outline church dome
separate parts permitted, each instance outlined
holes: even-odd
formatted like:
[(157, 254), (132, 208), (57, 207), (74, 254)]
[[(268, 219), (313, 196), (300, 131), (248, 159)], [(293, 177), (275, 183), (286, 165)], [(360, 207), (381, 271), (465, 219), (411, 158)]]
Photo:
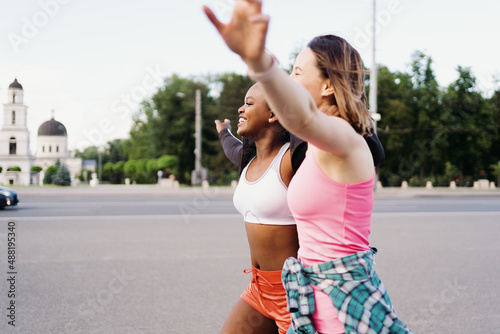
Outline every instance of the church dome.
[(14, 89), (19, 89), (23, 90), (23, 88), (21, 84), (17, 81), (17, 78), (15, 78), (14, 82), (13, 82), (9, 85), (9, 89), (16, 88)]
[(45, 122), (39, 127), (38, 132), (38, 136), (67, 136), (67, 132), (65, 126), (61, 123), (52, 118), (51, 120)]

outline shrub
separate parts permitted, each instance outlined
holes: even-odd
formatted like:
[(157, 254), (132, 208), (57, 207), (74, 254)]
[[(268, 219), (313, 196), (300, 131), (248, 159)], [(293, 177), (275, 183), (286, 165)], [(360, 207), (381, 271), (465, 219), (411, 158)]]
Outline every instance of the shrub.
[(56, 172), (53, 177), (52, 183), (58, 185), (63, 186), (67, 186), (71, 185), (71, 177), (69, 171), (65, 165), (61, 165)]
[(44, 169), (40, 166), (32, 166), (31, 169), (32, 172), (38, 173), (42, 171)]
[(59, 166), (57, 165), (52, 165), (54, 166), (49, 166), (45, 171), (45, 175), (43, 181), (44, 184), (52, 184), (53, 182), (53, 178), (59, 168)]

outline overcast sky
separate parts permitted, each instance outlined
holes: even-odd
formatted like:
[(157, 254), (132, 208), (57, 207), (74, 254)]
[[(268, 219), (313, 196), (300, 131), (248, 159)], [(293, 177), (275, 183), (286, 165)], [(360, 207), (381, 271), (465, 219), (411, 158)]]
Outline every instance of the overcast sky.
[[(184, 76), (229, 72), (245, 73), (246, 69), (240, 59), (229, 51), (202, 12), (201, 6), (205, 4), (213, 8), (221, 19), (229, 19), (234, 0), (189, 0), (183, 1), (161, 0), (32, 0), (14, 1), (0, 0), (0, 102), (6, 103), (8, 85), (17, 77), (24, 88), (25, 103), (28, 107), (28, 124), (33, 148), (38, 127), (51, 117), (51, 110), (55, 109), (55, 119), (60, 121), (67, 127), (70, 149), (82, 149), (90, 145), (102, 145), (115, 138), (126, 138), (130, 128), (132, 114), (138, 110), (138, 101), (153, 94), (164, 78), (174, 73)], [(500, 74), (500, 45), (498, 38), (500, 31), (500, 2), (491, 0), (464, 1), (460, 0), (377, 0), (377, 62), (388, 66), (391, 71), (407, 71), (411, 54), (417, 49), (433, 57), (435, 74), (440, 85), (444, 87), (457, 79), (456, 66), (470, 67), (482, 90), (488, 95), (495, 87), (492, 76)], [(293, 50), (317, 35), (331, 33), (344, 37), (359, 50), (368, 67), (372, 62), (371, 35), (372, 0), (264, 0), (263, 11), (271, 16), (267, 47), (276, 54), (283, 64), (289, 64), (289, 57)]]

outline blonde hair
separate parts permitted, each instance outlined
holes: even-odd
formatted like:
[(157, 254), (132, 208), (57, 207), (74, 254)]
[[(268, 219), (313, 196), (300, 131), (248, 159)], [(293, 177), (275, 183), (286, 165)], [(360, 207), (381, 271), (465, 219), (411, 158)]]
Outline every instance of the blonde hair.
[(347, 41), (340, 37), (333, 35), (325, 35), (321, 36), (317, 36), (306, 45), (315, 53), (318, 65), (324, 77), (329, 79), (333, 87), (334, 93), (334, 103), (338, 108), (340, 116), (352, 125), (356, 132), (364, 136), (370, 135), (373, 131), (374, 126), (374, 122), (368, 110), (365, 87), (365, 76), (368, 72), (364, 68), (363, 62), (359, 54)]

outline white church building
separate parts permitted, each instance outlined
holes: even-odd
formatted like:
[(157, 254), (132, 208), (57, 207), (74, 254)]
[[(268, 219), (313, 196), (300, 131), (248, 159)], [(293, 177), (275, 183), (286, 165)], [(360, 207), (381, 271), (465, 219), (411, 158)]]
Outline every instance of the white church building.
[(50, 166), (54, 165), (58, 159), (68, 168), (72, 180), (75, 181), (76, 176), (82, 169), (82, 159), (69, 157), (67, 130), (63, 124), (55, 120), (53, 113), (51, 119), (43, 123), (38, 129), (36, 147), (36, 153), (32, 155), (30, 149), (30, 135), (27, 125), (27, 107), (23, 102), (24, 91), (22, 86), (16, 79), (8, 86), (8, 101), (4, 104), (3, 123), (0, 129), (0, 185), (27, 185), (40, 182), (43, 177), (43, 172), (38, 174), (31, 171), (32, 166), (40, 166), (44, 172)]

